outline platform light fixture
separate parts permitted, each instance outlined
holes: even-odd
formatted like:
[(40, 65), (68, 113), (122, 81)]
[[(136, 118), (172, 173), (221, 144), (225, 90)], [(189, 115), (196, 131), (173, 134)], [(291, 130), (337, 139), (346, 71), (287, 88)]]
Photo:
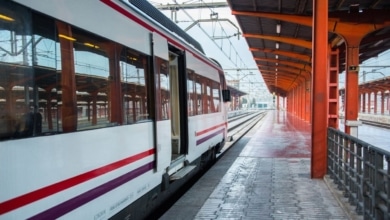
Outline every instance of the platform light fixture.
[(378, 41), (373, 45), (375, 47), (382, 43), (383, 43), (383, 39), (382, 39)]
[(76, 39), (72, 37), (65, 35), (61, 34), (57, 35), (61, 38), (72, 41), (76, 41)]
[(281, 30), (281, 25), (279, 22), (276, 26), (276, 33), (279, 34), (280, 34)]
[(337, 43), (337, 46), (339, 46), (345, 42), (344, 39), (340, 39)]
[(100, 47), (98, 46), (87, 42), (85, 43), (84, 44), (84, 45), (92, 48), (98, 49)]
[(8, 16), (1, 14), (0, 15), (0, 19), (7, 21), (14, 21), (14, 19)]
[(279, 43), (277, 41), (275, 45), (276, 49), (279, 49)]
[(275, 58), (278, 59), (278, 55), (275, 55)]

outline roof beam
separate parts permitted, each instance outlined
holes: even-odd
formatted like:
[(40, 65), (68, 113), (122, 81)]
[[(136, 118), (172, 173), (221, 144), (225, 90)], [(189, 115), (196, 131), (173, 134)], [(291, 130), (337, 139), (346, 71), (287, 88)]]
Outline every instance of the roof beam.
[[(267, 70), (270, 68), (274, 70), (277, 69), (279, 70), (277, 71), (282, 71), (291, 73), (293, 75), (301, 75), (306, 78), (310, 78), (310, 74), (308, 72), (300, 70), (300, 69), (293, 68), (282, 66), (278, 66), (274, 65), (272, 66), (268, 65), (266, 66), (258, 64), (259, 69), (260, 71)], [(304, 73), (304, 75), (301, 74)]]
[(273, 49), (268, 49), (254, 48), (250, 48), (249, 47), (250, 51), (255, 52), (272, 53), (276, 55), (279, 55), (294, 58), (310, 64), (311, 64), (311, 56), (294, 52), (290, 51), (281, 50)]
[(307, 72), (311, 73), (312, 67), (310, 65), (299, 63), (288, 61), (276, 59), (270, 58), (262, 58), (254, 57), (254, 60), (258, 61), (262, 61), (278, 63), (282, 65), (284, 65), (299, 69), (300, 69)]
[[(264, 72), (263, 78), (266, 79), (271, 79), (276, 77), (276, 75), (278, 79), (282, 78), (284, 79), (288, 79), (289, 82), (295, 82), (295, 79), (299, 78), (300, 80), (300, 81), (304, 82), (306, 80), (302, 77), (298, 76), (294, 75), (294, 76), (287, 74), (289, 73), (281, 72), (270, 71), (268, 72)], [(297, 81), (296, 84), (298, 84)], [(276, 74), (277, 72), (277, 76)]]
[[(358, 22), (354, 16), (345, 15), (345, 12), (337, 12), (329, 13), (329, 18), (328, 29), (330, 32), (339, 33), (354, 31), (359, 31), (363, 33), (367, 32), (367, 29), (374, 31), (382, 28), (390, 24), (390, 19), (388, 15), (388, 11), (384, 10), (378, 10), (373, 9), (369, 10), (366, 10), (364, 16), (359, 16)], [(267, 18), (284, 21), (312, 27), (312, 16), (294, 15), (288, 14), (268, 13), (264, 12), (242, 11), (237, 11), (235, 10), (231, 12), (234, 15), (238, 15)], [(378, 22), (373, 23), (372, 18), (375, 17)], [(368, 20), (362, 20), (363, 18)], [(359, 25), (357, 25), (356, 21)]]
[(286, 37), (275, 36), (269, 35), (255, 34), (251, 34), (247, 33), (249, 34), (243, 34), (244, 37), (249, 38), (256, 38), (261, 39), (270, 40), (278, 42), (281, 42), (298, 46), (303, 47), (308, 49), (312, 49), (312, 42), (310, 41), (294, 38)]
[(298, 24), (312, 27), (312, 18), (311, 16), (293, 15), (289, 14), (271, 13), (262, 12), (244, 11), (239, 11), (233, 10), (232, 13), (234, 15), (239, 15), (257, 17), (267, 18), (271, 19), (280, 20), (284, 21)]

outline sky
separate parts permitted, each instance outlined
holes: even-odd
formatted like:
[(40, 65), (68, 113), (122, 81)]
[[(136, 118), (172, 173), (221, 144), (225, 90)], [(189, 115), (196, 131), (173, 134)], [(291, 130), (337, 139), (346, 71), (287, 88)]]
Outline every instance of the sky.
[[(226, 80), (240, 80), (240, 84), (239, 89), (250, 94), (252, 99), (253, 97), (261, 101), (270, 101), (272, 97), (267, 88), (262, 78), (247, 44), (246, 40), (240, 35), (241, 31), (234, 15), (232, 15), (229, 7), (221, 8), (182, 9), (177, 12), (176, 24), (183, 29), (188, 29), (187, 33), (198, 41), (202, 46), (207, 56), (216, 60), (221, 64), (225, 72)], [(223, 0), (176, 0), (179, 4), (186, 3), (217, 2), (223, 2)], [(161, 5), (174, 4), (175, 0), (148, 0), (152, 5)], [(172, 19), (175, 20), (170, 10), (162, 10), (163, 14)], [(216, 18), (218, 15), (218, 21), (204, 21), (207, 19)], [(201, 22), (196, 22), (200, 20), (204, 20)]]
[[(359, 72), (359, 83), (362, 83), (378, 79), (379, 78), (390, 76), (390, 50), (388, 50), (383, 52), (376, 57), (373, 57), (365, 61), (360, 65)], [(344, 87), (345, 77), (345, 73), (341, 73), (343, 74), (340, 74), (340, 84), (342, 84), (338, 87)]]
[[(239, 26), (234, 16), (232, 15), (229, 7), (224, 8), (182, 9), (177, 12), (177, 25), (184, 29), (188, 28), (196, 21), (202, 19), (210, 19), (212, 13), (217, 13), (219, 22), (201, 22), (186, 31), (201, 44), (207, 56), (215, 59), (220, 62), (225, 71), (227, 80), (234, 80), (241, 79), (240, 90), (251, 94), (261, 101), (269, 99), (271, 95), (266, 87), (247, 44), (246, 40), (241, 36), (236, 36), (238, 31), (237, 28)], [(377, 56), (367, 60), (360, 65), (359, 78), (359, 83), (370, 81), (386, 76), (390, 76), (390, 49)], [(154, 5), (162, 4), (162, 5), (178, 3), (180, 4), (208, 2), (222, 2), (225, 0), (147, 0)], [(345, 73), (340, 73), (339, 78), (339, 88), (344, 88), (345, 77)], [(164, 10), (163, 12), (167, 17), (171, 18), (171, 10)], [(216, 38), (232, 36), (228, 38), (211, 40), (210, 36)], [(235, 24), (234, 26), (230, 22)]]

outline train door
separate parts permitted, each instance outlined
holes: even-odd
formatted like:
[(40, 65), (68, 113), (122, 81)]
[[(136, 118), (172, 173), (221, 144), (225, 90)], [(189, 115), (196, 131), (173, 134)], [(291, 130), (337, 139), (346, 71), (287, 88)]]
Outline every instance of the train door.
[(186, 103), (186, 81), (184, 59), (184, 54), (180, 51), (175, 51), (174, 48), (170, 48), (169, 59), (169, 65), (171, 104), (170, 108), (171, 112), (171, 129), (172, 151), (172, 160), (182, 157), (188, 152), (187, 145), (187, 130)]

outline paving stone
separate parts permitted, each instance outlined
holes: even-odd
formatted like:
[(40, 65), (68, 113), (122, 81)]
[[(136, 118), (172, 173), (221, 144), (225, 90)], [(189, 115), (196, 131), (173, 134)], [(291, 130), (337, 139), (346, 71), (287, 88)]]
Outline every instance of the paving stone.
[[(323, 179), (310, 179), (310, 152), (305, 144), (310, 137), (310, 133), (303, 133), (287, 126), (288, 123), (280, 123), (276, 128), (274, 122), (257, 129), (241, 151), (234, 150), (234, 159), (225, 156), (221, 159), (223, 168), (219, 167), (220, 161), (211, 169), (225, 170), (219, 181), (211, 180), (216, 182), (215, 187), (210, 190), (208, 197), (192, 219), (223, 219), (266, 220), (270, 219), (275, 220), (302, 219), (307, 220), (332, 219), (330, 220), (348, 219), (348, 215), (339, 204)], [(286, 145), (291, 148), (298, 147), (294, 152), (308, 152), (301, 157), (292, 157), (286, 150), (286, 155), (279, 157)], [(285, 139), (286, 135), (295, 139)], [(209, 180), (201, 178), (200, 182)], [(268, 154), (271, 150), (273, 154)]]

